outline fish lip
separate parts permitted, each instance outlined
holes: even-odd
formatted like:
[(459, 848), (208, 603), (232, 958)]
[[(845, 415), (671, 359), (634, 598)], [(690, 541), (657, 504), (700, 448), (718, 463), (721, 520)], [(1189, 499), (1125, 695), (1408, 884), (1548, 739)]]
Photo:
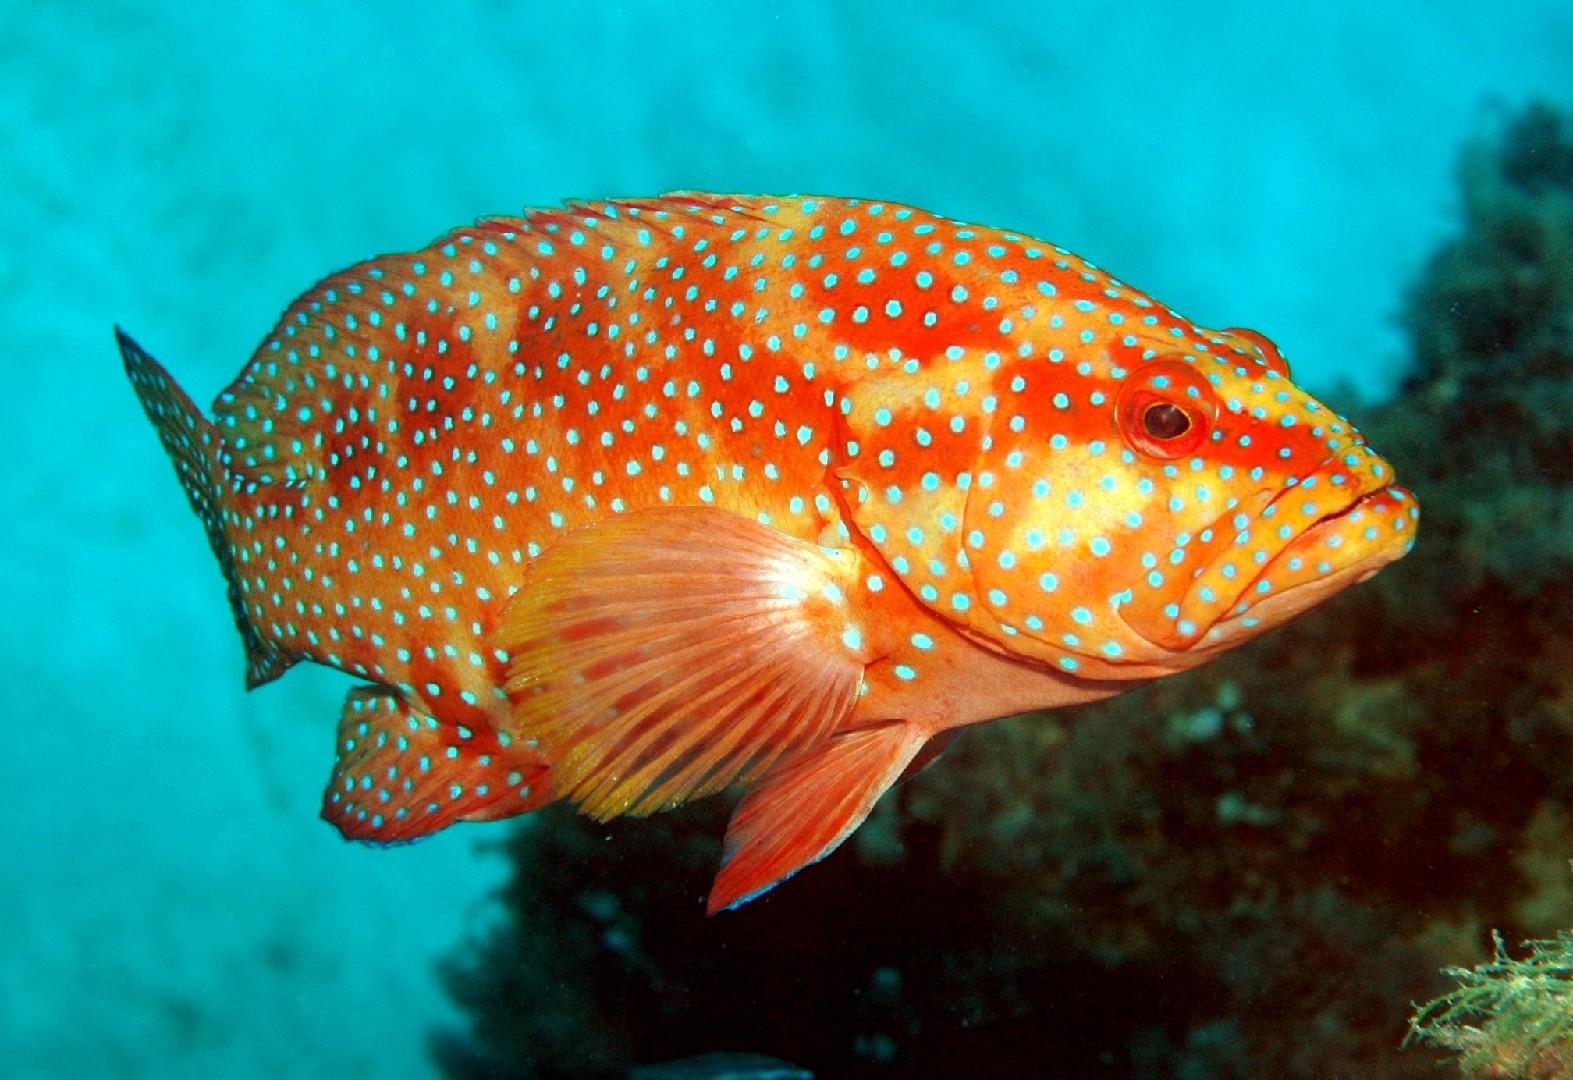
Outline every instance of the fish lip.
[[(1309, 523), (1264, 548), (1270, 553), (1255, 573), (1244, 578), (1225, 611), (1231, 611), (1274, 567), (1279, 567), (1289, 551), (1332, 531), (1335, 523), (1342, 521), (1363, 507), (1367, 507), (1395, 488), (1391, 480), (1392, 468), (1377, 457), (1381, 471), (1371, 468), (1355, 469), (1347, 466), (1347, 451), (1328, 459), (1296, 483), (1283, 486), (1256, 515), (1250, 525), (1264, 527), (1292, 501), (1303, 496), (1313, 481), (1328, 481), (1323, 491), (1335, 489), (1347, 492), (1346, 497), (1332, 501)], [(1351, 474), (1356, 483), (1340, 484), (1334, 480), (1340, 474)], [(1225, 513), (1213, 525), (1219, 529), (1231, 514)], [(1371, 453), (1362, 442), (1356, 448)], [(1222, 622), (1226, 615), (1213, 621)]]
[[(1360, 442), (1342, 449), (1296, 480), (1277, 489), (1263, 488), (1238, 502), (1212, 520), (1206, 531), (1214, 534), (1216, 547), (1206, 553), (1200, 568), (1178, 601), (1178, 615), (1147, 626), (1152, 614), (1133, 620), (1133, 612), (1121, 609), (1120, 616), (1135, 637), (1145, 643), (1154, 663), (1210, 649), (1220, 638), (1231, 644), (1275, 626), (1329, 592), (1328, 577), (1342, 581), (1342, 567), (1336, 564), (1329, 570), (1255, 599), (1257, 586), (1267, 575), (1282, 571), (1291, 551), (1301, 551), (1336, 528), (1336, 523), (1396, 490), (1391, 466)], [(1241, 546), (1227, 539), (1248, 531), (1254, 539), (1249, 546), (1266, 556), (1249, 568), (1240, 565)], [(1312, 504), (1317, 516), (1308, 515), (1284, 537), (1278, 530), (1306, 510), (1291, 503), (1302, 499)], [(1247, 572), (1228, 577), (1220, 570), (1230, 563)], [(1299, 608), (1276, 597), (1292, 595), (1300, 601)], [(1398, 556), (1390, 554), (1369, 572)], [(1236, 525), (1235, 518), (1245, 513), (1244, 525)], [(1321, 581), (1321, 591), (1311, 587)]]
[[(1238, 592), (1226, 613), (1217, 619), (1203, 636), (1200, 643), (1209, 644), (1216, 639), (1227, 638), (1227, 647), (1239, 642), (1228, 631), (1239, 627), (1263, 633), (1346, 587), (1363, 582), (1403, 554), (1415, 536), (1413, 530), (1393, 533), (1388, 539), (1355, 558), (1342, 563), (1335, 562), (1328, 571), (1270, 592), (1259, 600), (1249, 601), (1259, 582), (1284, 568), (1293, 557), (1316, 545), (1356, 515), (1380, 503), (1412, 504), (1415, 500), (1406, 488), (1389, 482), (1364, 491), (1339, 508), (1328, 511), (1289, 539)], [(1263, 620), (1264, 611), (1272, 616)]]
[[(1368, 507), (1393, 491), (1395, 485), (1388, 484), (1363, 492), (1343, 506), (1323, 514), (1289, 540), (1282, 550), (1268, 562), (1269, 567), (1280, 559), (1288, 548), (1310, 539), (1318, 538), (1331, 531), (1334, 524), (1346, 520), (1353, 514)], [(1267, 567), (1261, 572), (1265, 574)]]
[[(1330, 509), (1288, 539), (1241, 591), (1242, 596), (1273, 569), (1282, 565), (1290, 550), (1305, 546), (1333, 532), (1336, 526), (1377, 503), (1387, 500), (1410, 502), (1414, 500), (1407, 490), (1396, 484), (1383, 482), (1365, 488), (1341, 506)], [(1337, 566), (1334, 572), (1343, 569)]]

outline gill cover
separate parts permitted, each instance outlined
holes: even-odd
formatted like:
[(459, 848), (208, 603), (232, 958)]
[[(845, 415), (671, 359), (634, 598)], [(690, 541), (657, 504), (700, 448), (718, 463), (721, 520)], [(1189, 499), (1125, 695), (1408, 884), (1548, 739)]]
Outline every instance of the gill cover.
[[(1186, 590), (1190, 571), (1159, 564), (1175, 538), (1212, 520), (1219, 507), (1174, 502), (1172, 476), (1199, 458), (1220, 423), (1220, 404), (1206, 376), (1191, 362), (1163, 357), (1134, 363), (1123, 378), (1072, 377), (1058, 364), (986, 353), (948, 361), (917, 375), (864, 381), (847, 393), (841, 458), (835, 471), (845, 487), (854, 522), (908, 589), (930, 608), (989, 644), (1081, 674), (1118, 678), (1187, 644), (1170, 616), (1166, 635), (1143, 635)], [(1133, 626), (1129, 617), (1157, 603), (1157, 609)]]
[(1022, 360), (1001, 370), (998, 377), (1004, 392), (988, 443), (978, 459), (974, 489), (963, 518), (964, 539), (981, 610), (973, 615), (973, 626), (1005, 642), (1011, 650), (1081, 674), (1116, 678), (1139, 662), (1161, 660), (1167, 650), (1134, 632), (1120, 612), (1135, 599), (1138, 586), (1162, 576), (1154, 544), (1177, 529), (1165, 474), (1195, 457), (1207, 444), (1218, 421), (1218, 401), (1209, 383), (1193, 364), (1175, 358), (1137, 361), (1123, 378), (1071, 378), (1058, 366)]
[[(980, 612), (963, 533), (969, 500), (975, 495), (975, 471), (1000, 403), (983, 359), (939, 361), (923, 372), (864, 379), (846, 391), (834, 474), (841, 481), (856, 529), (881, 555), (905, 587), (935, 613), (966, 629)], [(986, 627), (993, 621), (983, 612)]]

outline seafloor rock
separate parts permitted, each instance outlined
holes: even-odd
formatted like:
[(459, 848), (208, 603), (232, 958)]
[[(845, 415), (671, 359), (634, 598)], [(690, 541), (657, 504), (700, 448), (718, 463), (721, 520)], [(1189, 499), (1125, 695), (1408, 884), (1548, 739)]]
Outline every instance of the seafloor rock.
[(1433, 1077), (1435, 1058), (1399, 1049), (1412, 1003), (1445, 988), (1437, 968), (1486, 958), (1493, 926), (1515, 941), (1573, 925), (1573, 549), (1573, 148), (1563, 117), (1534, 105), (1468, 146), (1462, 160), (1463, 231), (1439, 250), (1408, 299), (1415, 363), (1396, 400), (1361, 412), (1358, 423), (1419, 494), (1425, 517), (1417, 550), (1370, 583), (1212, 666), (1095, 707), (1015, 719), (971, 730), (942, 762), (892, 795), (845, 849), (777, 893), (710, 921), (701, 912), (727, 808), (718, 800), (657, 818), (603, 826), (557, 811), (522, 826), (502, 849), (517, 869), (492, 932), (450, 965), (450, 986), (473, 1020), (469, 1031), (439, 1036), (438, 1056), (451, 1077), (615, 1076), (630, 1065), (725, 1049), (775, 1054), (829, 1076), (1108, 1076), (1210, 1078)]

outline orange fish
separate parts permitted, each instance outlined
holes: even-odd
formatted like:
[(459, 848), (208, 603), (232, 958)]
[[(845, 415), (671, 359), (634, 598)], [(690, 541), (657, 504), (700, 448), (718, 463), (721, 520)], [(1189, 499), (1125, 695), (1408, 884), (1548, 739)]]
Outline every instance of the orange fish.
[(929, 761), (959, 728), (1009, 714), (1100, 699), (1214, 657), (1373, 573), (1411, 548), (1418, 507), (1354, 428), (1295, 386), (1275, 346), (1250, 330), (1204, 330), (1053, 244), (880, 201), (683, 194), (532, 211), (455, 230), (421, 251), (378, 258), (331, 276), (294, 302), (207, 418), (150, 356), (119, 332), (123, 361), (223, 569), (253, 688), (306, 658), (366, 680), (347, 695), (322, 814), (348, 838), (380, 843), (414, 840), (458, 821), (508, 818), (564, 797), (597, 819), (653, 813), (736, 784), (748, 789), (731, 820), (709, 910), (739, 905), (835, 849), (895, 781)]

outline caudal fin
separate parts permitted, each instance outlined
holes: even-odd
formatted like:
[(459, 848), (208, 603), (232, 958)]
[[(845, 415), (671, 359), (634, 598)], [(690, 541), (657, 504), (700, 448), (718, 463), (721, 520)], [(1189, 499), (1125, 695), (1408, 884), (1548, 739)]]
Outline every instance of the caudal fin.
[(142, 406), (171, 461), (192, 508), (202, 522), (211, 547), (225, 575), (233, 617), (244, 642), (247, 660), (247, 685), (252, 688), (277, 678), (292, 662), (262, 637), (249, 620), (224, 521), (225, 474), (218, 455), (220, 439), (216, 429), (159, 363), (117, 326), (114, 331), (128, 376)]

